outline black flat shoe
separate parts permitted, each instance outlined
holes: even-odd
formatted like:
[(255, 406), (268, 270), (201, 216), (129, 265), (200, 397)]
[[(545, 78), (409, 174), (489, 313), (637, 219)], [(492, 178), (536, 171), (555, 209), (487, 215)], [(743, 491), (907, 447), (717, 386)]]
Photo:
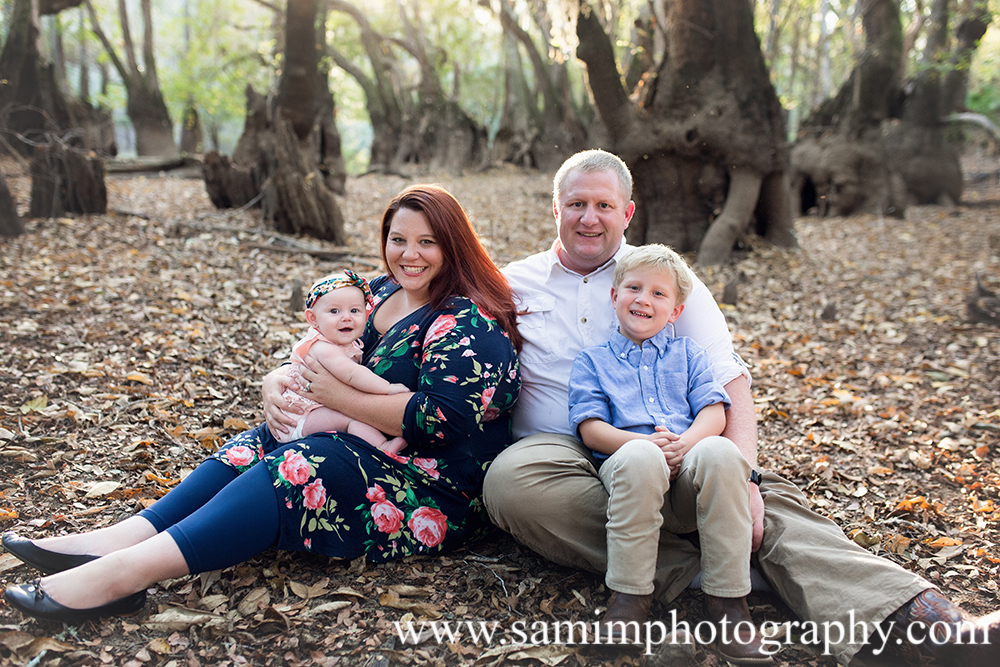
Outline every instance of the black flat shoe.
[(146, 601), (146, 594), (145, 590), (133, 594), (98, 607), (83, 609), (74, 609), (66, 607), (48, 597), (37, 580), (29, 584), (11, 585), (6, 588), (4, 596), (9, 604), (26, 615), (45, 620), (61, 622), (70, 625), (76, 625), (84, 621), (104, 616), (119, 616), (134, 613), (142, 609)]
[(2, 545), (7, 551), (23, 562), (47, 574), (53, 574), (77, 567), (93, 560), (97, 560), (100, 556), (61, 554), (37, 546), (30, 540), (20, 537), (14, 533), (8, 532), (3, 534)]

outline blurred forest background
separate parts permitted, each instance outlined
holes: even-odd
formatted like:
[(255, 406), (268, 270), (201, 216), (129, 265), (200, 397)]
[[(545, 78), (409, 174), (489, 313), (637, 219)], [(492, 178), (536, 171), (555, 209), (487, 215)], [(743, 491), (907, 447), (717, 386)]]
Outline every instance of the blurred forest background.
[[(663, 0), (608, 2), (560, 0), (0, 0), (0, 238), (0, 295), (0, 522), (34, 536), (108, 526), (161, 497), (222, 442), (260, 420), (259, 379), (281, 361), (305, 327), (295, 296), (316, 277), (347, 268), (378, 272), (378, 223), (388, 199), (411, 182), (433, 179), (457, 195), (499, 266), (548, 247), (552, 242), (551, 173), (567, 154), (599, 146), (622, 155), (636, 176), (637, 215), (628, 229), (631, 243), (667, 242), (699, 261), (698, 272), (723, 307), (738, 349), (752, 368), (763, 467), (789, 478), (856, 543), (925, 576), (971, 614), (991, 613), (1000, 606), (1000, 163), (1000, 43), (995, 0)], [(499, 533), (452, 555), (371, 565), (269, 551), (236, 568), (161, 583), (143, 614), (65, 630), (0, 606), (0, 665), (352, 664), (653, 666), (681, 663), (583, 646), (486, 646), (474, 639), (403, 645), (392, 624), (416, 618), (468, 619), (507, 626), (518, 619), (587, 620), (608, 597), (600, 577), (555, 566)], [(776, 667), (835, 667), (836, 661), (788, 638)], [(792, 618), (776, 597), (755, 594), (750, 602), (756, 621)], [(0, 554), (0, 585), (35, 575), (8, 554)], [(700, 620), (701, 593), (689, 590), (668, 608)], [(700, 646), (696, 663), (716, 667), (722, 659)]]
[[(344, 195), (347, 174), (476, 173), (504, 163), (550, 171), (578, 149), (601, 147), (618, 153), (634, 172), (638, 210), (628, 235), (632, 243), (662, 242), (697, 254), (701, 265), (723, 264), (749, 231), (778, 246), (795, 246), (792, 220), (797, 214), (843, 215), (870, 212), (901, 217), (909, 205), (961, 201), (963, 178), (957, 148), (979, 145), (995, 151), (1000, 134), (1000, 39), (990, 25), (998, 0), (625, 0), (386, 0), (364, 4), (350, 0), (8, 0), (0, 17), (0, 126), (6, 151), (34, 157), (31, 217), (103, 211), (103, 162), (53, 170), (55, 147), (90, 150), (89, 158), (154, 157), (174, 162), (144, 162), (158, 169), (193, 163), (202, 169), (210, 198), (218, 208), (258, 205), (277, 230), (345, 243), (342, 215), (333, 195)], [(7, 220), (4, 235), (18, 233), (18, 222)]]
[[(331, 1), (326, 23), (330, 88), (337, 102), (337, 120), (347, 172), (355, 176), (368, 170), (372, 144), (372, 125), (360, 79), (376, 77), (363, 42), (363, 26), (385, 37), (382, 42), (401, 96), (415, 96), (421, 65), (405, 46), (404, 15), (414, 22), (433, 55), (432, 66), (446, 92), (496, 142), (505, 107), (504, 73), (514, 66), (522, 71), (527, 89), (537, 97), (541, 83), (531, 61), (537, 56), (566, 79), (564, 97), (585, 124), (595, 116), (588, 92), (584, 64), (575, 57), (576, 37), (572, 20), (576, 7), (547, 4), (541, 0), (435, 0), (413, 1), (382, 0), (355, 5), (367, 23), (361, 26), (346, 2)], [(180, 147), (183, 128), (194, 121), (189, 111), (196, 111), (203, 136), (200, 147), (231, 154), (243, 129), (246, 85), (264, 93), (276, 81), (282, 65), (284, 2), (262, 0), (147, 0), (152, 19), (152, 43), (160, 87), (172, 120), (174, 139)], [(801, 121), (847, 79), (864, 47), (860, 0), (757, 0), (752, 2), (756, 29), (775, 90), (787, 114), (788, 139), (795, 139)], [(58, 83), (65, 92), (111, 112), (119, 156), (136, 155), (135, 132), (126, 113), (127, 90), (107, 51), (96, 36), (86, 3), (40, 18), (42, 54), (55, 68)], [(1000, 30), (988, 30), (970, 62), (966, 107), (1000, 125)], [(627, 71), (648, 56), (647, 36), (636, 26), (650, 10), (651, 2), (623, 0), (604, 6), (618, 58)], [(932, 7), (931, 0), (901, 0), (899, 5), (905, 40), (901, 71), (911, 78), (920, 68)], [(129, 17), (132, 32), (141, 34), (143, 10), (139, 1), (92, 0), (94, 16), (120, 55), (124, 38), (122, 16)], [(6, 0), (0, 13), (0, 45), (11, 29), (15, 0)], [(976, 3), (961, 0), (951, 21), (959, 22)], [(519, 40), (531, 40), (533, 51), (524, 42), (510, 42), (511, 31)], [(995, 13), (1000, 5), (992, 0), (989, 9)], [(515, 23), (505, 30), (506, 19)]]

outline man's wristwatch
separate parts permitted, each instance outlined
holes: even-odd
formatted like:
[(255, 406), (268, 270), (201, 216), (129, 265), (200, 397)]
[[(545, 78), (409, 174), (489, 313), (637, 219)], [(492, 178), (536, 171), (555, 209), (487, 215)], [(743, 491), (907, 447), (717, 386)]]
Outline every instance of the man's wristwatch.
[(762, 473), (756, 470), (752, 469), (749, 478), (749, 482), (758, 486), (762, 483), (763, 477)]

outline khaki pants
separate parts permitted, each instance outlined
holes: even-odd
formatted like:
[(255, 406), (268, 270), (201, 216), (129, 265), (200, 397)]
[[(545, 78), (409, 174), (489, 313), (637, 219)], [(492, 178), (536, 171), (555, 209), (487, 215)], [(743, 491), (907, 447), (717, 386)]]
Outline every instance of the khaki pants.
[(743, 597), (750, 592), (750, 570), (751, 523), (747, 483), (750, 467), (733, 443), (724, 437), (713, 436), (698, 442), (685, 456), (677, 477), (671, 482), (662, 451), (650, 441), (641, 439), (627, 442), (600, 466), (598, 475), (609, 496), (606, 515), (607, 568), (606, 583), (612, 590), (635, 595), (654, 593), (654, 581), (661, 527), (673, 534), (699, 532), (701, 544), (702, 590), (717, 597)]
[[(931, 583), (885, 559), (876, 556), (847, 539), (837, 525), (811, 511), (805, 498), (794, 485), (773, 473), (766, 473), (761, 488), (765, 506), (763, 543), (752, 561), (772, 588), (800, 619), (818, 624), (838, 622), (845, 630), (843, 638), (831, 633), (831, 652), (843, 664), (847, 664), (865, 641), (855, 633), (855, 642), (849, 642), (852, 627), (872, 630), (874, 625), (924, 590), (932, 588)], [(484, 499), (492, 520), (523, 544), (554, 563), (603, 574), (608, 572), (607, 511), (610, 497), (589, 453), (574, 437), (550, 434), (537, 434), (514, 443), (491, 464), (484, 483)], [(664, 603), (674, 599), (698, 573), (702, 558), (699, 548), (672, 532), (666, 518), (660, 530), (654, 573), (655, 592)]]

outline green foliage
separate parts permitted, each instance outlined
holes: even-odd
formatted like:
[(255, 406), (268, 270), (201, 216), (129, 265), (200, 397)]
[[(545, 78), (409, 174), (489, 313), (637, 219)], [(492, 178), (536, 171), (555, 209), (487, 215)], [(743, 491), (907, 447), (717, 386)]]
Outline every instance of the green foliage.
[(158, 63), (162, 90), (174, 119), (181, 120), (185, 108), (191, 103), (195, 106), (205, 127), (221, 127), (241, 119), (245, 113), (245, 88), (251, 84), (258, 93), (266, 92), (274, 79), (274, 53), (280, 24), (272, 28), (273, 14), (261, 5), (233, 0), (161, 0), (161, 14), (155, 22), (158, 32)]
[(987, 31), (972, 61), (970, 72), (970, 81), (967, 105), (970, 110), (987, 116), (996, 124), (1000, 125), (1000, 26), (993, 24)]

